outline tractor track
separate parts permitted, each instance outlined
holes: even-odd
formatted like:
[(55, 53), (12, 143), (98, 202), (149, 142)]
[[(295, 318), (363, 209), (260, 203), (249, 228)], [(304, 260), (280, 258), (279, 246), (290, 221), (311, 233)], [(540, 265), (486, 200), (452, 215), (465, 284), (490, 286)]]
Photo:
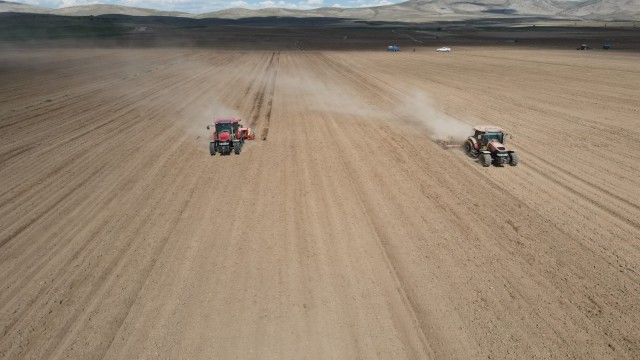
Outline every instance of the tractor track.
[[(416, 142), (414, 141), (410, 141), (404, 135), (399, 134), (393, 137), (395, 139), (399, 138), (406, 140), (398, 143), (390, 143), (390, 145), (397, 149), (390, 152), (401, 154), (419, 154), (424, 153), (424, 149), (413, 149), (409, 151), (399, 144), (406, 144), (406, 146), (410, 146)], [(633, 265), (629, 263), (628, 266), (624, 266), (624, 262), (620, 265), (617, 260), (616, 262), (608, 262), (607, 265), (601, 265), (604, 267), (609, 266), (613, 266), (620, 269), (620, 271), (626, 276), (632, 287), (638, 287), (638, 282), (633, 271)], [(371, 89), (377, 89), (377, 92), (384, 93), (383, 87), (378, 87), (371, 84), (367, 85), (367, 80), (363, 77), (361, 77), (352, 83)], [(637, 230), (638, 223), (625, 217), (614, 211), (611, 215), (622, 220), (632, 227), (631, 233)], [(415, 159), (412, 163), (416, 163), (419, 167), (424, 168), (424, 172), (429, 172), (429, 166), (421, 164), (427, 164), (429, 161), (422, 161)], [(567, 190), (575, 191), (575, 194), (592, 201), (593, 198), (583, 191), (576, 191), (569, 187), (566, 187)], [(409, 163), (409, 159), (403, 159), (403, 155), (397, 155), (396, 158), (399, 164), (404, 164)], [(397, 98), (389, 103), (402, 103), (401, 98)], [(468, 233), (473, 232), (473, 228), (468, 228), (463, 232)], [(597, 256), (598, 252), (594, 251), (595, 249), (591, 248), (590, 250), (593, 251), (592, 256)], [(341, 72), (340, 77), (346, 77), (349, 75)], [(375, 138), (377, 137), (372, 135), (364, 137), (368, 138)], [(587, 306), (586, 315), (591, 311)], [(387, 131), (391, 132), (394, 130), (387, 127)], [(540, 171), (538, 173), (544, 174), (546, 170)], [(632, 202), (630, 201), (631, 207), (635, 209)], [(384, 136), (384, 132), (380, 132), (380, 136)], [(621, 198), (617, 197), (611, 200), (618, 200)], [(561, 236), (566, 236), (569, 234), (563, 233)], [(596, 278), (598, 273), (594, 273), (594, 278)], [(580, 240), (576, 239), (576, 243), (579, 244)], [(333, 66), (334, 69), (339, 69), (339, 67)], [(446, 186), (446, 183), (442, 183), (441, 186)], [(354, 76), (353, 73), (358, 73), (354, 71), (350, 76)], [(523, 259), (527, 258), (531, 255), (527, 255)], [(615, 252), (610, 254), (616, 256)], [(501, 184), (496, 184), (497, 186), (501, 186)], [(445, 206), (441, 203), (441, 207)], [(504, 215), (508, 216), (508, 212)], [(517, 243), (521, 243), (520, 239)], [(424, 142), (428, 144), (431, 142)], [(528, 152), (524, 153), (528, 155)], [(440, 177), (436, 178), (440, 180)], [(599, 205), (601, 203), (595, 203)], [(585, 269), (581, 270), (584, 272)], [(523, 204), (518, 206), (525, 205)]]
[[(252, 106), (247, 115), (249, 119), (249, 125), (254, 128), (260, 127), (258, 135), (262, 140), (267, 140), (271, 118), (271, 114), (279, 65), (280, 52), (272, 52), (264, 70), (256, 76), (256, 83), (258, 83), (256, 94), (252, 102)], [(248, 87), (245, 96), (249, 91)]]

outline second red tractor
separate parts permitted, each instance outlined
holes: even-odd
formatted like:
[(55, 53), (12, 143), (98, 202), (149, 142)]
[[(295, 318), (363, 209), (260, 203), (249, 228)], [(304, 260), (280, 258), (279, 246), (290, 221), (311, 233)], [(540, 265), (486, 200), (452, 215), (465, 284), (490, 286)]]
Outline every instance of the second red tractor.
[(468, 137), (464, 144), (465, 151), (470, 156), (479, 157), (480, 161), (484, 167), (489, 167), (492, 163), (498, 165), (508, 164), (515, 167), (518, 163), (518, 158), (516, 153), (512, 150), (507, 149), (505, 146), (506, 136), (510, 136), (502, 128), (495, 126), (474, 126), (474, 135)]
[(236, 154), (239, 155), (245, 140), (251, 140), (255, 138), (255, 135), (249, 127), (244, 126), (240, 123), (241, 119), (235, 118), (221, 118), (216, 120), (213, 125), (208, 125), (207, 129), (212, 130), (209, 144), (210, 154), (214, 155), (218, 152), (222, 155), (229, 155), (232, 151)]

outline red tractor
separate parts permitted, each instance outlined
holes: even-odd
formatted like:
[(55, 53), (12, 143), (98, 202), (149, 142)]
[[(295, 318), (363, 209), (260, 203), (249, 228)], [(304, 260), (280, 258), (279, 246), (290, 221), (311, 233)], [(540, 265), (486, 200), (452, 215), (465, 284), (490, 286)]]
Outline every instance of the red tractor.
[(210, 154), (214, 155), (218, 152), (222, 155), (228, 155), (232, 151), (236, 154), (240, 154), (245, 138), (242, 129), (242, 124), (240, 124), (241, 119), (231, 118), (224, 118), (216, 120), (214, 125), (208, 125), (207, 130), (213, 128), (210, 138)]
[(465, 150), (468, 155), (474, 157), (478, 157), (484, 167), (489, 167), (492, 163), (498, 165), (508, 164), (515, 167), (518, 163), (518, 158), (516, 153), (512, 150), (508, 150), (504, 145), (506, 135), (510, 135), (504, 132), (502, 128), (495, 126), (476, 126), (474, 129), (474, 135), (468, 137), (464, 144)]

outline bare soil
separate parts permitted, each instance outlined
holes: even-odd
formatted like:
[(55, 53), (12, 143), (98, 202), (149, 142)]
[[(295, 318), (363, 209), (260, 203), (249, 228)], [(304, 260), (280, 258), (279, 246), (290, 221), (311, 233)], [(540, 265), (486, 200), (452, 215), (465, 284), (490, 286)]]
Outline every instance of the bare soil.
[[(0, 358), (195, 358), (316, 359), (393, 358), (638, 358), (640, 354), (640, 69), (635, 53), (473, 46), (442, 55), (424, 47), (414, 52), (350, 51), (223, 51), (204, 48), (5, 49), (0, 58)], [(436, 136), (478, 124), (496, 124), (515, 135), (507, 144), (520, 154), (519, 166), (485, 168), (459, 150), (444, 150), (434, 142)], [(217, 116), (241, 115), (262, 139), (247, 144), (240, 156), (209, 156), (206, 126)]]

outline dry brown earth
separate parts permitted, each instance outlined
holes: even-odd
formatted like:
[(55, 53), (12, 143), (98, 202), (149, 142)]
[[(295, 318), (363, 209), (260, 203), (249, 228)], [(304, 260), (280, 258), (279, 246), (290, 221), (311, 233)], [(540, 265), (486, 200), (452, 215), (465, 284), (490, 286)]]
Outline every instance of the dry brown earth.
[[(447, 55), (421, 49), (415, 53), (351, 52), (222, 52), (203, 49), (86, 49), (3, 51), (0, 59), (0, 358), (287, 358), (349, 359), (360, 358), (636, 358), (640, 357), (640, 70), (635, 53), (459, 48)], [(516, 134), (510, 145), (520, 153), (519, 167), (485, 168), (459, 151), (444, 151), (431, 140), (448, 116), (469, 125), (492, 122)], [(205, 125), (216, 115), (242, 115), (266, 140), (249, 143), (240, 156), (208, 156)]]

